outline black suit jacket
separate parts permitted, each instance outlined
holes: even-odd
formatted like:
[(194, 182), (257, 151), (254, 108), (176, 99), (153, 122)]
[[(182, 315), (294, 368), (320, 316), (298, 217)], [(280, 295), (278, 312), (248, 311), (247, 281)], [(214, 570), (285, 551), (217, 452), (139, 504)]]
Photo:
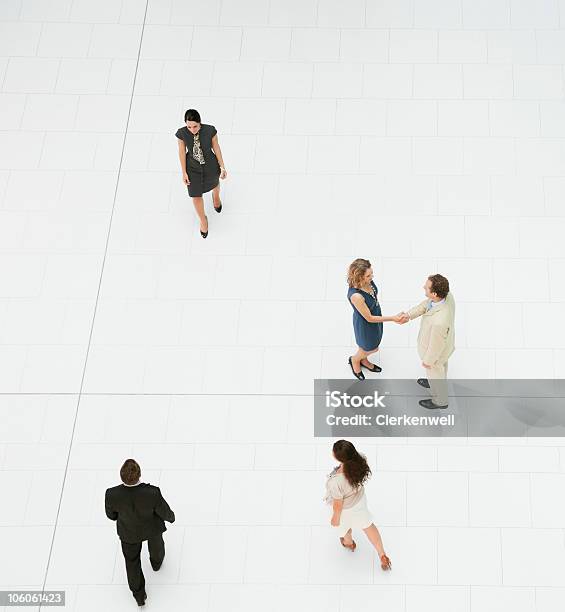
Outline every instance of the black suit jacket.
[(175, 521), (175, 515), (163, 497), (159, 488), (150, 484), (142, 483), (131, 488), (122, 484), (106, 490), (105, 501), (105, 508), (106, 514), (109, 519), (117, 521), (117, 532), (121, 540), (127, 543), (136, 543), (141, 542), (166, 531), (165, 521), (172, 523)]

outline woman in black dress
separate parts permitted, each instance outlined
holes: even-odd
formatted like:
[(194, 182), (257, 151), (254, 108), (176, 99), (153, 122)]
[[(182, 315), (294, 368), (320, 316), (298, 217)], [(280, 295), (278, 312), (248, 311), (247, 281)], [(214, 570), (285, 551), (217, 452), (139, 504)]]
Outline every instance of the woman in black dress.
[(227, 175), (223, 162), (221, 150), (218, 142), (217, 131), (214, 126), (201, 123), (200, 113), (194, 109), (188, 109), (184, 117), (186, 126), (179, 129), (175, 135), (178, 139), (179, 155), (184, 184), (187, 185), (189, 197), (192, 197), (195, 209), (200, 221), (200, 232), (202, 237), (206, 238), (208, 234), (208, 221), (204, 211), (203, 194), (212, 191), (214, 209), (219, 213), (222, 209), (222, 204), (220, 200), (220, 192), (219, 179), (225, 179)]

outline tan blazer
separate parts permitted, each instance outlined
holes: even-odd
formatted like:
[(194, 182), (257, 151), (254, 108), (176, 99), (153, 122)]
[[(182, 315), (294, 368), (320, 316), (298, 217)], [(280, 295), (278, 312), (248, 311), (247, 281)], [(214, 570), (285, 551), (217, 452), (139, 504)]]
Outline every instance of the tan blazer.
[(422, 316), (417, 343), (419, 355), (423, 363), (429, 365), (444, 364), (455, 349), (454, 342), (455, 337), (454, 328), (455, 304), (452, 294), (448, 293), (444, 302), (428, 310), (429, 300), (427, 299), (407, 312), (411, 320)]

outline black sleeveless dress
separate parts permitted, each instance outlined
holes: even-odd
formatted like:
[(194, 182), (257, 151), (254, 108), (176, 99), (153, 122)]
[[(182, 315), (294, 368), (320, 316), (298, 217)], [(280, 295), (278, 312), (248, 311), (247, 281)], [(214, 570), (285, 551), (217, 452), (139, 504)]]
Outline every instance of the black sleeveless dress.
[(190, 132), (186, 126), (179, 128), (175, 134), (176, 137), (184, 142), (186, 149), (186, 166), (190, 184), (188, 187), (188, 193), (190, 197), (199, 197), (212, 190), (218, 185), (220, 173), (220, 169), (218, 161), (212, 149), (212, 139), (217, 132), (216, 128), (212, 125), (202, 124), (199, 131), (195, 136)]

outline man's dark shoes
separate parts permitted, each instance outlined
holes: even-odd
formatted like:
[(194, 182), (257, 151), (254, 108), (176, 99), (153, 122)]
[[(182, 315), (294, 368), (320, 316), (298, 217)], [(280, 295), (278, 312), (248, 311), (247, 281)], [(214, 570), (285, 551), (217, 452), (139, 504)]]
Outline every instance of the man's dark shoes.
[(134, 596), (135, 599), (139, 607), (140, 607), (144, 606), (147, 598), (147, 594), (145, 592), (142, 597), (138, 598)]
[(162, 560), (160, 563), (156, 564), (155, 565), (152, 561), (151, 564), (153, 571), (158, 572), (162, 565)]
[(419, 400), (419, 405), (425, 408), (430, 409), (444, 409), (448, 407), (448, 405), (437, 405), (430, 399)]
[(428, 389), (430, 388), (430, 385), (428, 379), (424, 378), (419, 378), (418, 380), (417, 378), (417, 383), (421, 386)]

